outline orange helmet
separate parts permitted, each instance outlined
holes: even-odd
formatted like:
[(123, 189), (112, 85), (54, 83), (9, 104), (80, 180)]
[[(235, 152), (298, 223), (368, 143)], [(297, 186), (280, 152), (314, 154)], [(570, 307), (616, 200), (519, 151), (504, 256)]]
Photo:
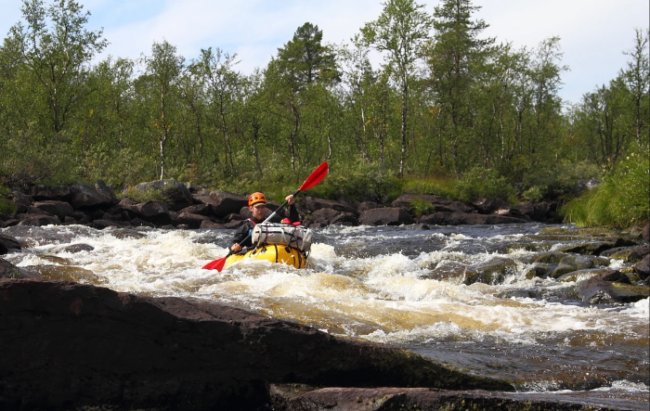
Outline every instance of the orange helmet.
[(258, 203), (267, 203), (266, 197), (265, 197), (263, 193), (259, 192), (255, 192), (249, 196), (248, 203), (249, 206), (252, 206)]

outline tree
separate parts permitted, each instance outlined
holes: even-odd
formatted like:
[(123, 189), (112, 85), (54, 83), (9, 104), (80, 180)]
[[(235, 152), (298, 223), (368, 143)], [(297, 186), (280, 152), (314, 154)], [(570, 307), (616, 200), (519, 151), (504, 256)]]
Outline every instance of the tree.
[(460, 173), (460, 164), (459, 151), (463, 142), (471, 132), (473, 120), (472, 97), (470, 93), (475, 84), (480, 81), (482, 74), (486, 71), (484, 66), (494, 38), (478, 39), (481, 32), (489, 26), (482, 20), (471, 21), (472, 14), (481, 8), (471, 4), (470, 0), (444, 0), (442, 6), (435, 6), (433, 25), (436, 31), (432, 42), (428, 48), (428, 61), (431, 74), (432, 86), (442, 110), (442, 121), (449, 122), (450, 138), (452, 146), (453, 166), (456, 173)]
[(184, 58), (176, 54), (176, 47), (171, 45), (166, 40), (161, 43), (154, 42), (152, 49), (152, 56), (143, 58), (146, 66), (145, 76), (141, 78), (146, 88), (141, 90), (148, 94), (153, 106), (154, 119), (147, 125), (153, 129), (153, 133), (156, 137), (159, 149), (160, 167), (160, 179), (164, 178), (166, 163), (166, 146), (172, 134), (174, 106), (178, 104), (177, 83), (183, 70)]
[(48, 135), (57, 134), (65, 128), (71, 115), (80, 104), (84, 95), (88, 92), (85, 88), (85, 80), (87, 76), (89, 64), (95, 54), (101, 52), (108, 43), (102, 36), (102, 31), (89, 31), (84, 28), (91, 12), (82, 13), (83, 6), (72, 0), (59, 0), (46, 10), (42, 0), (24, 0), (22, 9), (23, 17), (27, 23), (26, 27), (19, 23), (12, 27), (8, 36), (5, 40), (5, 47), (15, 52), (19, 57), (27, 70), (37, 97), (43, 100), (45, 110), (41, 113), (42, 131)]
[(361, 30), (364, 40), (375, 47), (379, 52), (387, 52), (385, 59), (400, 87), (401, 95), (401, 150), (399, 172), (400, 176), (404, 175), (406, 157), (407, 135), (408, 96), (411, 79), (415, 70), (415, 63), (421, 55), (422, 47), (429, 38), (432, 22), (429, 16), (421, 10), (425, 6), (417, 4), (414, 0), (389, 0), (383, 3), (384, 8), (378, 19), (365, 25)]
[(642, 136), (645, 135), (645, 144), (649, 144), (648, 137), (648, 123), (650, 120), (650, 101), (649, 97), (650, 77), (648, 50), (648, 44), (650, 31), (646, 29), (645, 33), (640, 29), (635, 29), (635, 41), (633, 49), (623, 53), (631, 57), (631, 61), (627, 62), (627, 70), (623, 70), (622, 74), (628, 87), (632, 93), (634, 108), (635, 119), (636, 139), (638, 145), (642, 144)]

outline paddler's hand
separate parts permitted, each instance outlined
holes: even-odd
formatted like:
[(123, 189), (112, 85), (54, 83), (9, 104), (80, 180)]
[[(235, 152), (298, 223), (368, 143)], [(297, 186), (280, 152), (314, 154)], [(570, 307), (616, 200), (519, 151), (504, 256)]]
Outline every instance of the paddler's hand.
[(239, 252), (242, 248), (239, 243), (236, 243), (231, 246), (231, 249), (234, 254), (235, 253)]
[(289, 194), (285, 199), (287, 201), (288, 205), (293, 205), (295, 202), (295, 198), (293, 194)]

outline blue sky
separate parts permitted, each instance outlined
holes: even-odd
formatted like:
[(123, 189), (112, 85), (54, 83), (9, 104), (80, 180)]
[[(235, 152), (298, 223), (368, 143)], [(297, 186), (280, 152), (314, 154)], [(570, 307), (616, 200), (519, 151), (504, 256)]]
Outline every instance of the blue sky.
[[(348, 41), (365, 23), (377, 18), (382, 9), (381, 0), (229, 0), (77, 0), (92, 13), (89, 23), (90, 29), (104, 28), (104, 36), (111, 43), (101, 57), (109, 56), (137, 58), (143, 53), (148, 54), (154, 41), (166, 40), (177, 47), (179, 53), (188, 59), (196, 57), (201, 48), (217, 47), (240, 56), (239, 70), (249, 74), (256, 67), (264, 67), (279, 48), (290, 39), (297, 27), (309, 21), (323, 30), (325, 42), (340, 44)], [(621, 53), (632, 48), (635, 28), (647, 29), (650, 9), (648, 0), (474, 0), (473, 4), (483, 7), (475, 17), (484, 19), (490, 26), (483, 34), (497, 38), (497, 42), (512, 42), (515, 47), (535, 48), (543, 39), (559, 35), (564, 56), (562, 63), (570, 67), (570, 71), (563, 75), (564, 86), (560, 93), (561, 97), (570, 102), (578, 102), (583, 94), (611, 80), (625, 64), (628, 58)], [(0, 33), (5, 37), (11, 26), (21, 19), (21, 0), (0, 0)], [(431, 13), (440, 0), (420, 0)]]

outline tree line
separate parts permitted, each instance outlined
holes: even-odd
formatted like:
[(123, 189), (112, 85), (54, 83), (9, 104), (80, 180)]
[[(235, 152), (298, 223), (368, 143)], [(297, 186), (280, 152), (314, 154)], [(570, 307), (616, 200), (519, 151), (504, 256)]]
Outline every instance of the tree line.
[[(534, 48), (520, 48), (482, 35), (489, 24), (473, 17), (478, 8), (469, 0), (442, 0), (431, 14), (413, 0), (387, 0), (376, 20), (366, 23), (346, 45), (325, 44), (322, 29), (309, 22), (299, 27), (267, 65), (247, 75), (237, 70), (238, 57), (217, 47), (200, 50), (198, 57), (187, 60), (167, 41), (156, 42), (142, 58), (99, 57), (108, 43), (101, 32), (87, 29), (89, 12), (74, 0), (23, 0), (22, 20), (11, 28), (0, 49), (0, 185), (103, 179), (117, 189), (143, 181), (170, 178), (214, 187), (246, 190), (254, 184), (296, 184), (322, 161), (330, 161), (334, 182), (361, 178), (372, 182), (453, 179), (486, 174), (517, 188), (520, 195), (535, 200), (551, 194), (568, 178), (592, 177), (613, 170), (630, 154), (646, 154), (650, 143), (649, 118), (648, 30), (637, 29), (628, 53), (629, 62), (611, 82), (585, 94), (580, 102), (567, 105), (558, 95), (567, 66), (563, 66), (560, 38), (551, 36)], [(380, 52), (384, 63), (372, 65), (371, 55)]]

